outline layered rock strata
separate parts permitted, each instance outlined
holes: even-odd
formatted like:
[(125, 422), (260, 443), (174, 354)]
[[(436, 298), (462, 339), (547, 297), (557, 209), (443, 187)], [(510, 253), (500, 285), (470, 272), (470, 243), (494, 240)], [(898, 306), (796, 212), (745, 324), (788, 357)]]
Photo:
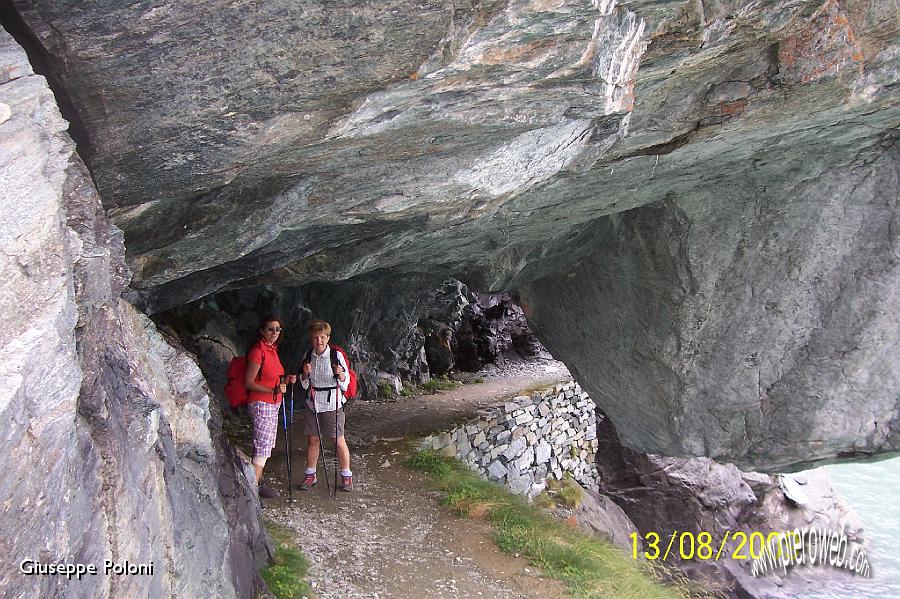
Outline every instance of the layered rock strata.
[(517, 396), (502, 405), (484, 412), (479, 419), (446, 432), (425, 438), (421, 443), (421, 448), (434, 450), (449, 457), (455, 457), (486, 478), (505, 486), (513, 493), (532, 498), (543, 491), (549, 478), (560, 480), (567, 474), (587, 488), (597, 488), (597, 470), (592, 461), (598, 446), (593, 400), (573, 381), (524, 396)]
[[(0, 297), (0, 414), (5, 422), (0, 448), (8, 463), (0, 480), (0, 502), (5, 508), (0, 524), (0, 596), (39, 597), (250, 597), (261, 587), (256, 572), (270, 557), (265, 535), (261, 527), (258, 501), (232, 448), (224, 441), (201, 374), (191, 356), (162, 337), (151, 322), (120, 297), (129, 279), (121, 232), (107, 221), (89, 174), (77, 155), (44, 78), (33, 73), (24, 53), (7, 33), (0, 30), (0, 170), (2, 293)], [(78, 578), (61, 575), (27, 576), (18, 569), (24, 559), (44, 564), (77, 563), (96, 566), (99, 573)], [(104, 562), (152, 565), (152, 573), (129, 576), (105, 572)]]
[(755, 468), (774, 469), (847, 455), (896, 451), (898, 407), (896, 226), (898, 25), (892, 0), (820, 0), (716, 3), (578, 0), (465, 3), (387, 1), (349, 6), (308, 2), (91, 4), (57, 0), (10, 0), (17, 25), (29, 38), (85, 135), (80, 141), (107, 208), (126, 234), (135, 304), (153, 313), (229, 288), (333, 282), (370, 276), (389, 281), (454, 276), (477, 289), (520, 291), (553, 355), (566, 362), (633, 448), (675, 455), (707, 455)]
[(896, 253), (900, 172), (900, 147), (887, 137), (851, 160), (846, 167), (817, 173), (798, 184), (782, 182), (784, 195), (779, 201), (770, 194), (777, 181), (746, 182), (756, 190), (750, 197), (697, 191), (692, 198), (663, 201), (596, 222), (546, 254), (547, 259), (524, 276), (521, 297), (533, 329), (554, 356), (560, 357), (615, 424), (625, 444), (668, 455), (703, 455), (750, 469), (777, 470), (821, 459), (897, 450), (900, 445), (900, 364), (896, 347), (900, 338), (900, 272)]

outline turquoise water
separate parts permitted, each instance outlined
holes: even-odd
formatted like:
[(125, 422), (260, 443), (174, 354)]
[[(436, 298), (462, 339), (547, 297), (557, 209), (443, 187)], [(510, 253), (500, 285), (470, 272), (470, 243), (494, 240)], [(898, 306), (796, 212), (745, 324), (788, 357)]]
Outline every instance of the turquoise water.
[(822, 599), (900, 599), (900, 497), (900, 457), (889, 460), (863, 464), (855, 463), (827, 466), (830, 475), (841, 496), (856, 512), (864, 526), (864, 535), (868, 540), (867, 553), (872, 572), (871, 579), (860, 579), (816, 590), (814, 594), (803, 597)]

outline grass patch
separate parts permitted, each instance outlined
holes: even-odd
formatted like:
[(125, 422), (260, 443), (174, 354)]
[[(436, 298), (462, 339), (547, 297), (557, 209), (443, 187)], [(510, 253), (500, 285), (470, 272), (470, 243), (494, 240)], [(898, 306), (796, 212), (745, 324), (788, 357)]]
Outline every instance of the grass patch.
[(261, 571), (261, 575), (272, 594), (278, 599), (299, 599), (303, 597), (313, 597), (311, 590), (305, 579), (308, 574), (309, 566), (307, 559), (300, 551), (292, 532), (271, 522), (266, 522), (266, 526), (276, 544), (274, 563)]
[(572, 508), (578, 507), (582, 501), (584, 496), (584, 490), (571, 476), (568, 472), (564, 472), (562, 480), (556, 480), (554, 477), (548, 480), (546, 490), (535, 500), (543, 507), (555, 507), (560, 505)]
[[(683, 580), (676, 584), (660, 582), (670, 579), (669, 572), (655, 564), (634, 561), (629, 554), (603, 539), (586, 535), (549, 516), (539, 508), (510, 493), (498, 485), (482, 479), (453, 460), (426, 449), (416, 453), (407, 461), (410, 467), (428, 474), (444, 496), (444, 503), (462, 516), (483, 518), (493, 525), (495, 542), (503, 552), (523, 554), (547, 576), (564, 581), (574, 596), (585, 598), (647, 599), (712, 597), (716, 596)], [(561, 483), (560, 488), (567, 488), (569, 484)]]
[(433, 378), (421, 385), (421, 389), (425, 390), (431, 393), (435, 393), (439, 391), (453, 389), (459, 387), (460, 383), (457, 381), (451, 380), (446, 374), (439, 377)]
[(394, 390), (392, 386), (389, 382), (385, 381), (380, 381), (377, 385), (377, 394), (379, 398), (385, 399), (389, 399), (393, 398), (394, 394)]

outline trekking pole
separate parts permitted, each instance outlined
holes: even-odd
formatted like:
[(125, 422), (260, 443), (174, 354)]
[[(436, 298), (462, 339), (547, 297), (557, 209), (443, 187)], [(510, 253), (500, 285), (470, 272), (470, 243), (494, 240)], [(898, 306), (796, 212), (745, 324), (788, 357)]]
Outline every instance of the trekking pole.
[(289, 383), (289, 393), (291, 408), (291, 415), (289, 419), (287, 416), (287, 401), (283, 400), (284, 405), (285, 417), (287, 423), (286, 428), (287, 469), (288, 483), (288, 490), (289, 498), (292, 499), (292, 452), (293, 442), (292, 435), (293, 413), (293, 383)]
[[(287, 461), (288, 481), (288, 490), (290, 496), (291, 455), (290, 457), (290, 437), (288, 428), (287, 409), (285, 398), (282, 397), (281, 407), (280, 411), (282, 415), (283, 424), (283, 428), (285, 435), (285, 448)], [(280, 390), (280, 387), (284, 380), (283, 376), (279, 378), (278, 384), (273, 392), (273, 397), (277, 400), (277, 390)]]
[(329, 486), (329, 481), (327, 471), (327, 466), (324, 454), (324, 445), (322, 439), (321, 430), (320, 426), (318, 413), (315, 409), (315, 401), (313, 398), (313, 408), (315, 415), (316, 424), (320, 445), (320, 456), (322, 463), (325, 476), (326, 485), (330, 496), (331, 490)]
[(337, 374), (334, 375), (335, 381), (335, 435), (333, 439), (336, 462), (334, 470), (334, 498), (336, 500), (338, 484), (338, 470), (340, 467), (340, 462), (338, 446), (338, 426), (339, 418), (340, 382)]

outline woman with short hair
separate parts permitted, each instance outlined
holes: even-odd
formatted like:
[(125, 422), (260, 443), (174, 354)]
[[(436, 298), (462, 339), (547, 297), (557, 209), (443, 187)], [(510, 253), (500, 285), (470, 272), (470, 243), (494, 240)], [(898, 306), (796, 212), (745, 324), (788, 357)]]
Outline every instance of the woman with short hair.
[(329, 345), (332, 329), (329, 323), (316, 319), (307, 324), (312, 347), (301, 365), (301, 385), (308, 393), (304, 424), (308, 442), (307, 455), (307, 465), (304, 481), (299, 485), (299, 489), (308, 491), (317, 483), (316, 469), (321, 447), (321, 431), (332, 439), (335, 444), (342, 482), (338, 489), (347, 493), (353, 490), (352, 472), (350, 468), (350, 454), (344, 434), (345, 414), (342, 407), (346, 401), (345, 397), (349, 384), (348, 366), (342, 354)]

